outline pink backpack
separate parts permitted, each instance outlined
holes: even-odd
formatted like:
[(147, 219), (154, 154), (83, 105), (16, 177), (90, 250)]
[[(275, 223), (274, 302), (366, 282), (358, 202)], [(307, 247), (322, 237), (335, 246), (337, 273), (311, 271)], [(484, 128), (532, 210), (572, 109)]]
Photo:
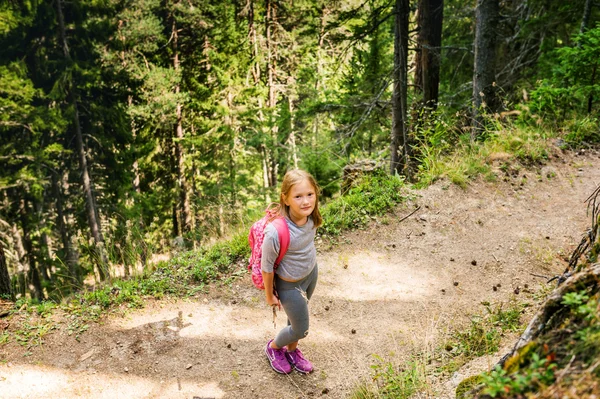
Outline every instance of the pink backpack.
[(279, 216), (277, 212), (270, 207), (265, 210), (265, 216), (253, 224), (250, 229), (248, 238), (251, 249), (251, 255), (248, 268), (251, 273), (252, 281), (256, 288), (264, 289), (264, 285), (261, 268), (262, 246), (264, 239), (264, 230), (269, 223), (273, 224), (277, 230), (280, 244), (280, 251), (273, 268), (277, 268), (285, 255), (289, 246), (290, 240), (290, 235), (288, 226), (284, 218)]

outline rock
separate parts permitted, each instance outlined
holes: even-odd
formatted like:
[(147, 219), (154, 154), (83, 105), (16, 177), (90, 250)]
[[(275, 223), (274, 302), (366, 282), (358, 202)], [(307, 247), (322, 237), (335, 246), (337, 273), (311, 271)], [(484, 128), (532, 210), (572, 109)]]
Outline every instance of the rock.
[(186, 369), (188, 369), (188, 370), (192, 368), (192, 364), (190, 363), (186, 365)]
[(460, 283), (456, 281), (452, 284), (455, 286), (458, 286), (459, 284)]
[(476, 260), (472, 260), (471, 263), (474, 267), (475, 266), (477, 265), (477, 261)]
[(356, 334), (356, 330), (354, 329), (352, 329), (351, 332), (352, 334)]
[(95, 353), (95, 349), (91, 349), (91, 350), (87, 352), (80, 357), (79, 361), (82, 362), (86, 360), (91, 357)]
[(129, 372), (129, 371), (128, 367), (125, 367), (124, 370), (125, 372)]

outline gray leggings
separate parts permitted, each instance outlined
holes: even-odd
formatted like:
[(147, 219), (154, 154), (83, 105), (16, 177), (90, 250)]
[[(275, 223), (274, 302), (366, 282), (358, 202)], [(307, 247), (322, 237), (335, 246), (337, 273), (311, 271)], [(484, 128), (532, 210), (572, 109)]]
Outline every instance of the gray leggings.
[(288, 318), (288, 325), (279, 332), (275, 339), (275, 345), (281, 348), (287, 345), (306, 337), (309, 331), (309, 320), (308, 301), (311, 297), (317, 284), (318, 274), (318, 267), (316, 264), (314, 269), (308, 276), (301, 280), (296, 282), (288, 282), (281, 279), (276, 275), (275, 280), (276, 288), (279, 298)]

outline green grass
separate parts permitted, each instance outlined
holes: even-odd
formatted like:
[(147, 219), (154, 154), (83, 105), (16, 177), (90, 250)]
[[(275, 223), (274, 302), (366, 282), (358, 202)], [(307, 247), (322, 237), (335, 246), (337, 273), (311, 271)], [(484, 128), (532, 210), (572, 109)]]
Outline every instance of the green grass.
[(446, 178), (456, 185), (464, 187), (471, 181), (480, 176), (487, 181), (495, 181), (497, 177), (492, 168), (494, 159), (500, 154), (514, 163), (528, 165), (536, 164), (547, 161), (550, 150), (550, 144), (548, 139), (557, 136), (550, 131), (532, 127), (521, 127), (514, 125), (507, 124), (504, 126), (494, 125), (498, 130), (492, 130), (485, 132), (486, 140), (471, 141), (469, 134), (451, 138), (453, 145), (451, 149), (442, 150), (438, 147), (431, 148), (426, 145), (420, 149), (420, 162), (418, 174), (418, 187), (425, 187), (442, 178)]
[(499, 349), (499, 345), (504, 333), (522, 330), (521, 315), (526, 305), (510, 302), (505, 309), (502, 303), (494, 306), (484, 301), (485, 313), (481, 316), (477, 315), (472, 317), (468, 328), (454, 331), (450, 334), (439, 350), (437, 356), (441, 363), (436, 372), (443, 374), (449, 374), (457, 370), (471, 360), (481, 356), (496, 353)]
[(346, 230), (363, 227), (376, 217), (383, 215), (404, 199), (401, 193), (404, 181), (401, 177), (389, 176), (383, 172), (365, 178), (356, 186), (350, 189), (348, 193), (327, 203), (322, 210), (324, 222), (320, 233), (335, 236)]
[[(471, 360), (484, 355), (497, 353), (503, 333), (511, 331), (517, 331), (522, 329), (521, 316), (526, 305), (512, 301), (507, 304), (492, 305), (486, 302), (482, 303), (485, 309), (482, 315), (476, 315), (472, 317), (468, 328), (452, 331), (444, 342), (430, 354), (423, 353), (415, 355), (410, 361), (397, 365), (376, 356), (377, 363), (372, 366), (373, 370), (372, 382), (364, 382), (355, 387), (350, 398), (355, 399), (375, 399), (408, 398), (417, 393), (427, 389), (427, 376), (447, 376), (454, 372)], [(484, 377), (478, 377), (477, 382), (481, 381)], [(430, 366), (433, 360), (436, 360), (435, 365)], [(468, 390), (463, 383), (462, 390)]]
[(408, 399), (416, 393), (426, 388), (426, 367), (423, 359), (416, 357), (398, 366), (375, 355), (376, 363), (372, 367), (374, 373), (373, 378), (373, 383), (363, 383), (357, 386), (350, 395), (350, 399)]

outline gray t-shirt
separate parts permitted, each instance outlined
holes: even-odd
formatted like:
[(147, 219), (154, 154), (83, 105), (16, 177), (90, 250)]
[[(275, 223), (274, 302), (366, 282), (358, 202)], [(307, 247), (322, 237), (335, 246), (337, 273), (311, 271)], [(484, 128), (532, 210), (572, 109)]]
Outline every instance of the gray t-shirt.
[[(284, 279), (294, 281), (303, 279), (311, 273), (316, 264), (316, 249), (314, 244), (314, 240), (316, 231), (312, 217), (309, 217), (307, 223), (302, 226), (298, 226), (287, 218), (285, 218), (290, 232), (290, 243), (288, 249), (279, 266), (274, 272)], [(262, 271), (269, 273), (273, 272), (273, 266), (279, 254), (280, 243), (276, 228), (272, 224), (268, 224), (264, 232), (265, 234), (262, 249), (261, 267)]]

